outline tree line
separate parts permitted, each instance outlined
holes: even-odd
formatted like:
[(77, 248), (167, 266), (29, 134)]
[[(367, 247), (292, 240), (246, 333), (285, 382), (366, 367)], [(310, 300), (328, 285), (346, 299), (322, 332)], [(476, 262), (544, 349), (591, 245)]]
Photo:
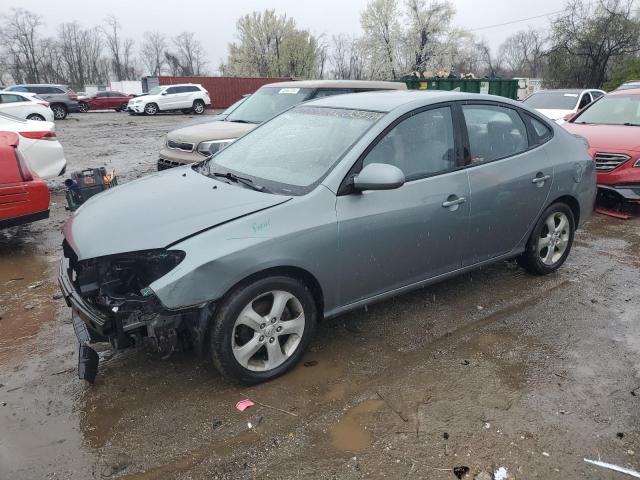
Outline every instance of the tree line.
[[(360, 17), (361, 35), (316, 35), (298, 26), (293, 18), (268, 10), (246, 14), (236, 21), (236, 40), (229, 44), (227, 59), (218, 67), (221, 75), (238, 76), (390, 80), (456, 74), (506, 78), (519, 77), (544, 78), (547, 87), (554, 88), (615, 86), (629, 77), (640, 77), (640, 11), (637, 0), (569, 0), (561, 14), (554, 15), (547, 27), (542, 29), (529, 28), (510, 35), (495, 52), (475, 33), (455, 25), (455, 8), (450, 0), (369, 0)], [(23, 9), (14, 9), (0, 18), (0, 34), (4, 41), (0, 48), (0, 81), (65, 83), (81, 89), (85, 84), (103, 84), (110, 80), (139, 79), (141, 75), (158, 75), (187, 76), (208, 74), (206, 50), (193, 32), (184, 32), (171, 38), (161, 32), (145, 32), (139, 46), (125, 35), (117, 18), (109, 15), (100, 26), (87, 28), (76, 22), (62, 23), (53, 37), (43, 36), (43, 17)]]
[(183, 32), (171, 39), (161, 32), (146, 32), (138, 49), (133, 39), (126, 36), (117, 17), (109, 14), (101, 25), (87, 28), (75, 21), (62, 23), (53, 36), (45, 36), (42, 16), (24, 9), (13, 9), (0, 18), (0, 36), (3, 40), (0, 50), (0, 83), (55, 83), (66, 84), (78, 89), (83, 89), (85, 85), (107, 84), (109, 80), (139, 80), (143, 74), (152, 75), (168, 74), (178, 76), (203, 75), (207, 73), (206, 50), (192, 32)]

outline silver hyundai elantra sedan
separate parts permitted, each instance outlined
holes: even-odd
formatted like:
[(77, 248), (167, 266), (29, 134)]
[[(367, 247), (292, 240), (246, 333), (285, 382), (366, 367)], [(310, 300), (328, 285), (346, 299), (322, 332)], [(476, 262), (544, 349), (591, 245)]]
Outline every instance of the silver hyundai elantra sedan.
[(99, 360), (90, 343), (109, 340), (116, 350), (138, 345), (147, 337), (165, 354), (187, 345), (210, 358), (222, 375), (240, 382), (255, 383), (281, 375), (297, 363), (310, 342), (319, 321), (494, 262), (512, 258), (532, 274), (547, 274), (561, 267), (569, 254), (576, 229), (591, 216), (596, 193), (595, 168), (584, 140), (570, 134), (522, 104), (494, 96), (445, 92), (362, 92), (316, 100), (289, 109), (201, 163), (149, 176), (94, 196), (67, 221), (59, 279), (80, 343), (80, 377), (93, 382)]

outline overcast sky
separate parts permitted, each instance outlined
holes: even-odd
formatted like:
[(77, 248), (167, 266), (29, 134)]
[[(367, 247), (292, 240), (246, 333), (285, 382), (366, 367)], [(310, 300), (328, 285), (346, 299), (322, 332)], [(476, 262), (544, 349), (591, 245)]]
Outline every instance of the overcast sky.
[[(172, 36), (184, 31), (194, 31), (208, 52), (211, 70), (216, 70), (221, 61), (226, 57), (227, 44), (235, 39), (235, 23), (239, 17), (254, 10), (275, 9), (277, 13), (285, 13), (294, 19), (299, 27), (309, 29), (312, 33), (330, 35), (340, 33), (358, 35), (360, 31), (360, 14), (366, 4), (366, 0), (319, 0), (314, 1), (292, 0), (239, 0), (229, 1), (179, 0), (175, 1), (129, 0), (66, 0), (59, 2), (48, 0), (3, 0), (3, 11), (13, 7), (20, 7), (37, 12), (43, 16), (48, 31), (54, 33), (59, 23), (76, 20), (85, 25), (99, 25), (107, 14), (114, 13), (120, 20), (126, 33), (138, 43), (144, 31), (157, 30)], [(471, 30), (559, 11), (565, 0), (538, 0), (534, 2), (521, 2), (502, 0), (453, 0), (457, 13), (454, 24)], [(548, 16), (523, 22), (475, 31), (477, 35), (486, 38), (494, 50), (510, 34), (528, 26), (542, 27), (548, 24)]]

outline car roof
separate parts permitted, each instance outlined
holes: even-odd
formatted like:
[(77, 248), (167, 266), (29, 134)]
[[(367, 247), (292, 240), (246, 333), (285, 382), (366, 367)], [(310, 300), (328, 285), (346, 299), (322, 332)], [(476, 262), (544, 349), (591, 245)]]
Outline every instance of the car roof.
[(14, 85), (12, 86), (23, 87), (43, 86), (63, 87), (66, 88), (67, 86), (68, 85), (58, 84), (51, 84), (41, 83), (39, 84), (20, 84)]
[(400, 107), (407, 106), (416, 108), (432, 104), (451, 101), (476, 100), (495, 101), (515, 106), (522, 107), (522, 103), (503, 97), (472, 93), (466, 93), (451, 91), (440, 91), (409, 90), (405, 91), (381, 91), (357, 93), (332, 96), (310, 101), (303, 105), (308, 106), (313, 106), (339, 108), (382, 112), (386, 113)]
[(177, 84), (171, 84), (163, 85), (159, 85), (157, 86), (163, 87), (167, 87), (186, 86), (202, 86), (201, 84), (191, 83), (179, 83)]
[(285, 88), (283, 87), (312, 88), (321, 88), (338, 89), (343, 88), (366, 89), (378, 89), (401, 90), (407, 90), (405, 82), (379, 81), (349, 80), (301, 80), (299, 81), (290, 81), (267, 84), (260, 88), (276, 87)]
[(534, 93), (534, 94), (541, 93), (555, 93), (574, 94), (578, 94), (587, 91), (602, 91), (602, 90), (594, 88), (586, 88), (584, 89), (546, 89), (540, 90)]
[(615, 96), (636, 95), (640, 95), (640, 84), (638, 88), (633, 88), (622, 90), (616, 90), (611, 92), (606, 95), (609, 96)]

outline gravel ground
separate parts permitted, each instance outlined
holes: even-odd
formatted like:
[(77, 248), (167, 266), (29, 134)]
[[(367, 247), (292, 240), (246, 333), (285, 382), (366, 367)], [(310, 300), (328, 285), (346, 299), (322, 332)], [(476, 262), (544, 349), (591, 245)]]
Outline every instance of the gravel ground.
[[(61, 193), (54, 193), (51, 219), (0, 234), (0, 479), (125, 479), (364, 478), (402, 478), (455, 479), (451, 467), (469, 466), (468, 478), (503, 467), (516, 479), (617, 479), (621, 475), (584, 463), (584, 456), (640, 470), (640, 220), (620, 221), (597, 215), (579, 234), (568, 262), (559, 272), (543, 278), (528, 276), (509, 261), (323, 323), (302, 365), (280, 379), (248, 389), (224, 382), (210, 365), (185, 352), (164, 360), (147, 348), (128, 351), (104, 362), (95, 386), (78, 381), (75, 370), (77, 346), (64, 302), (59, 299), (55, 276), (61, 238), (59, 228), (67, 217)], [(112, 113), (88, 113), (58, 124), (58, 132), (72, 171), (88, 166), (115, 168), (123, 182), (154, 170), (158, 146), (167, 130), (199, 119), (176, 114), (151, 118)], [(240, 413), (233, 406), (246, 395), (262, 404)]]

